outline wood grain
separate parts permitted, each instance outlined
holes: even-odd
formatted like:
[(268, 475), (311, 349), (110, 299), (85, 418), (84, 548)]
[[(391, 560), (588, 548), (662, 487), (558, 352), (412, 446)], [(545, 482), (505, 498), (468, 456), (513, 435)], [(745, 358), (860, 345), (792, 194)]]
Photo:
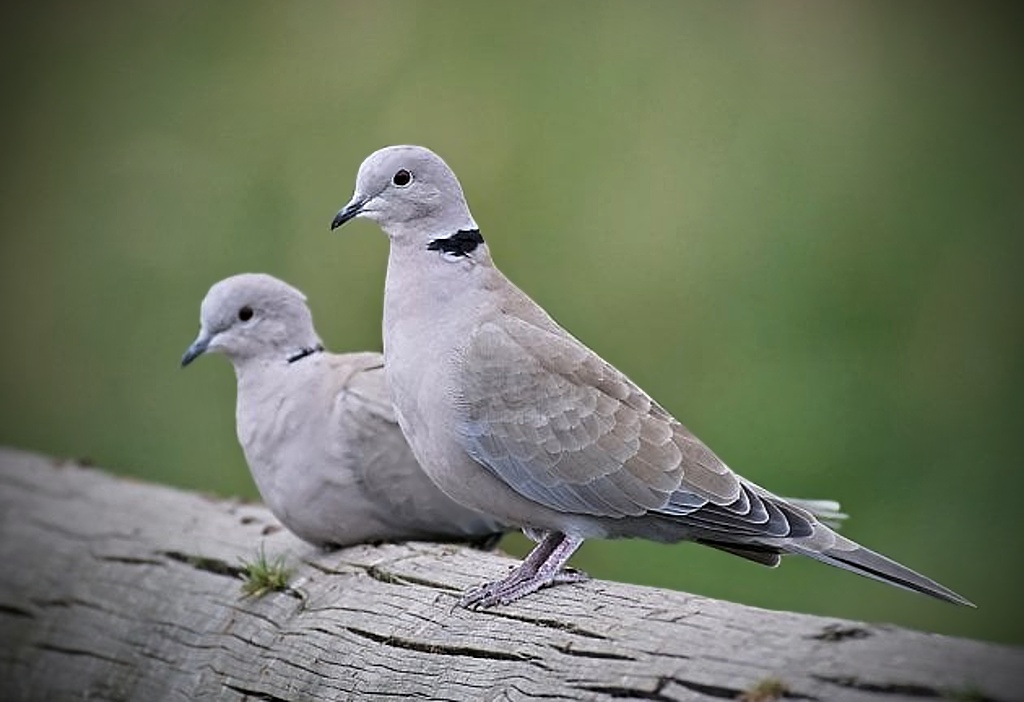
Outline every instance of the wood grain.
[[(0, 700), (353, 700), (357, 699), (488, 700), (804, 700), (837, 701), (960, 700), (1011, 702), (1024, 699), (1024, 650), (884, 626), (759, 609), (676, 592), (600, 581), (545, 590), (515, 605), (478, 613), (454, 608), (459, 590), (504, 572), (515, 563), (503, 555), (458, 546), (419, 543), (367, 546), (323, 553), (283, 531), (265, 508), (117, 477), (72, 463), (8, 449), (0, 451)], [(283, 553), (295, 570), (290, 590), (255, 599), (241, 597), (240, 562), (252, 558), (261, 542), (270, 558)]]

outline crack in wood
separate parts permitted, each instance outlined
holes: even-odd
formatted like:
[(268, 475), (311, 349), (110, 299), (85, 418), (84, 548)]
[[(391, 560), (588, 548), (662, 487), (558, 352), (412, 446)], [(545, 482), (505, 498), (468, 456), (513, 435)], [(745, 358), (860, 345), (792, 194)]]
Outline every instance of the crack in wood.
[(401, 575), (388, 571), (377, 565), (372, 565), (364, 568), (365, 572), (371, 577), (382, 582), (400, 585), (417, 585), (433, 589), (442, 590), (450, 592), (459, 592), (458, 588), (450, 585), (415, 576), (405, 575)]
[(357, 636), (392, 647), (436, 655), (455, 656), (462, 656), (481, 659), (525, 662), (539, 664), (538, 659), (534, 657), (521, 654), (516, 654), (441, 643), (431, 643), (415, 641), (387, 635), (383, 635), (346, 625), (345, 630)]
[(224, 688), (240, 694), (245, 698), (251, 698), (265, 702), (290, 702), (287, 699), (276, 696), (272, 694), (228, 683), (224, 683)]
[(701, 683), (675, 678), (662, 678), (663, 684), (659, 685), (659, 692), (670, 682), (674, 682), (682, 687), (712, 698), (735, 700), (745, 693), (743, 690), (723, 686)]
[(100, 561), (131, 565), (149, 565), (166, 566), (165, 561), (153, 558), (130, 556), (110, 555), (94, 554), (95, 558)]
[(188, 554), (176, 551), (162, 551), (161, 555), (189, 566), (197, 570), (223, 576), (235, 578), (242, 578), (245, 572), (244, 568), (240, 566), (234, 566), (222, 560), (210, 557)]
[(113, 657), (104, 655), (93, 651), (63, 646), (46, 642), (33, 643), (33, 647), (39, 650), (56, 653), (64, 655), (80, 657), (87, 657), (122, 666), (128, 666), (133, 665), (129, 662)]
[(584, 658), (613, 660), (632, 661), (638, 660), (633, 657), (612, 652), (591, 650), (575, 648), (569, 643), (564, 644), (551, 644), (550, 647), (555, 650), (570, 656)]
[(339, 570), (322, 564), (315, 560), (304, 559), (302, 562), (325, 575), (348, 575), (355, 571)]
[(818, 681), (849, 689), (870, 693), (884, 695), (895, 695), (928, 699), (957, 699), (961, 698), (973, 702), (1001, 702), (974, 690), (944, 690), (914, 683), (898, 683), (894, 682), (880, 683), (866, 681), (850, 676), (827, 676), (812, 674), (809, 676)]
[(3, 615), (22, 618), (34, 618), (35, 614), (31, 611), (17, 606), (3, 603), (0, 603), (0, 615)]
[(839, 642), (849, 640), (857, 640), (867, 638), (872, 636), (872, 632), (865, 628), (857, 626), (848, 626), (837, 624), (829, 624), (822, 629), (818, 634), (808, 637), (812, 639), (830, 642)]
[[(657, 702), (677, 702), (672, 698), (665, 695), (661, 692), (673, 678), (661, 677), (652, 691), (639, 688), (607, 685), (577, 685), (576, 689), (587, 692), (602, 694), (615, 699), (630, 699), (651, 700)], [(734, 694), (730, 699), (736, 699)]]
[(376, 565), (363, 566), (363, 570), (367, 575), (375, 580), (388, 584), (403, 586), (408, 584), (404, 579)]
[(460, 592), (459, 588), (448, 584), (425, 578), (406, 574), (399, 574), (387, 569), (387, 567), (403, 560), (419, 557), (419, 553), (392, 561), (367, 565), (356, 563), (345, 563), (354, 570), (350, 571), (333, 568), (313, 560), (304, 560), (303, 562), (322, 573), (328, 575), (346, 575), (355, 572), (362, 572), (377, 581), (400, 586), (415, 585), (451, 592)]
[(51, 608), (65, 608), (69, 609), (79, 607), (99, 612), (110, 617), (125, 617), (122, 613), (103, 606), (99, 603), (76, 597), (58, 597), (49, 599), (35, 598), (31, 598), (30, 601), (37, 606), (48, 609)]
[(610, 638), (602, 634), (585, 629), (573, 623), (538, 617), (531, 617), (523, 615), (515, 615), (508, 612), (502, 612), (494, 610), (483, 610), (482, 614), (521, 622), (535, 625), (541, 627), (559, 630), (584, 637), (599, 640), (607, 640)]
[[(672, 683), (691, 691), (710, 698), (731, 700), (746, 699), (744, 690), (718, 685), (700, 683), (671, 676), (661, 676), (658, 680), (653, 690), (631, 687), (591, 685), (577, 685), (577, 689), (603, 694), (615, 699), (632, 699), (653, 700), (657, 702), (674, 702), (675, 698), (669, 696), (664, 693), (665, 688)], [(810, 702), (819, 702), (819, 698), (786, 690), (779, 696), (770, 699), (781, 699), (804, 700)]]

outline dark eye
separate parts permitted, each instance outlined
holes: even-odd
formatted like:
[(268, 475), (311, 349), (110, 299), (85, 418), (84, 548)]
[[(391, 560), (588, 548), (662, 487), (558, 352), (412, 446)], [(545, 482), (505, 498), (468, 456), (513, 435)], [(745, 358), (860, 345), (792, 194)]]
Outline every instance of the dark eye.
[(407, 169), (399, 169), (394, 175), (392, 180), (393, 184), (399, 187), (404, 187), (408, 185), (412, 182), (412, 175)]
[(250, 320), (253, 315), (253, 309), (249, 306), (244, 306), (238, 310), (238, 319), (244, 322)]

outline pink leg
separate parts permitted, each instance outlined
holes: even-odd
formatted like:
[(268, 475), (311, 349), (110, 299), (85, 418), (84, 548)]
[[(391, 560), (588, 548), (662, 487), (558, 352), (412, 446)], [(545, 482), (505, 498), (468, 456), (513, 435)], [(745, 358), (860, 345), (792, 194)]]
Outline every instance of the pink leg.
[(564, 565), (583, 542), (583, 538), (573, 537), (557, 532), (549, 532), (518, 567), (504, 578), (475, 587), (467, 591), (460, 600), (459, 605), (471, 609), (486, 608), (499, 604), (509, 604), (544, 587), (564, 583), (580, 582), (588, 579), (587, 574), (577, 571), (564, 571)]

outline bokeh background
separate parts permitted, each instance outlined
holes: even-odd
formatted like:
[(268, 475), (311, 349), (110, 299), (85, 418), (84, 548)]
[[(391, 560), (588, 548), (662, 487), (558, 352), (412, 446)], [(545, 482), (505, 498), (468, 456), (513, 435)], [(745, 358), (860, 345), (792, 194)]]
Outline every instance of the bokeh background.
[[(599, 577), (681, 589), (750, 604), (877, 621), (1023, 644), (1021, 475), (1024, 375), (1024, 175), (1020, 22), (1011, 3), (430, 2), (38, 2), (3, 5), (0, 201), (0, 443), (88, 459), (127, 475), (228, 495), (256, 496), (234, 436), (234, 379), (226, 360), (210, 357), (182, 372), (177, 361), (197, 330), (199, 301), (213, 281), (241, 271), (268, 271), (307, 291), (322, 336), (334, 350), (377, 349), (387, 242), (372, 223), (358, 222), (332, 235), (328, 222), (349, 196), (361, 158), (387, 143), (420, 143), (434, 148), (455, 168), (500, 267), (569, 329), (647, 389), (737, 469), (780, 494), (838, 498), (852, 515), (845, 532), (976, 600), (978, 610), (958, 609), (797, 558), (772, 571), (697, 546), (589, 542), (575, 562)], [(527, 544), (514, 536), (505, 545), (521, 555)]]

